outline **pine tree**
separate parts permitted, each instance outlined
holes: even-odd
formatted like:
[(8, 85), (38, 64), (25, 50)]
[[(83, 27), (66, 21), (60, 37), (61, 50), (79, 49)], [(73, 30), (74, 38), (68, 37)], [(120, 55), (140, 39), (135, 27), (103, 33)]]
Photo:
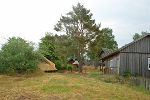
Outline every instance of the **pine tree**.
[(99, 31), (100, 25), (101, 24), (96, 24), (94, 19), (92, 19), (92, 15), (93, 15), (88, 9), (84, 8), (84, 6), (79, 3), (78, 2), (77, 6), (74, 6), (72, 7), (73, 11), (71, 11), (65, 16), (61, 16), (60, 21), (58, 21), (58, 22), (54, 27), (55, 30), (57, 31), (61, 31), (66, 32), (66, 33), (72, 41), (77, 43), (78, 54), (79, 68), (79, 72), (82, 72), (83, 59), (83, 55), (84, 51), (86, 51), (88, 46), (91, 40), (92, 42), (93, 38), (94, 40), (96, 36), (100, 34), (100, 29)]

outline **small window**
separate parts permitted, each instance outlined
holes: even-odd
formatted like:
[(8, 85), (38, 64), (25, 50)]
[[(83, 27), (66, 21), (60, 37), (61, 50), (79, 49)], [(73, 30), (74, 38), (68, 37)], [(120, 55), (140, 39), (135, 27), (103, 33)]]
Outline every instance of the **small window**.
[(148, 58), (148, 70), (150, 70), (150, 58)]
[(113, 67), (113, 60), (110, 60), (110, 67)]

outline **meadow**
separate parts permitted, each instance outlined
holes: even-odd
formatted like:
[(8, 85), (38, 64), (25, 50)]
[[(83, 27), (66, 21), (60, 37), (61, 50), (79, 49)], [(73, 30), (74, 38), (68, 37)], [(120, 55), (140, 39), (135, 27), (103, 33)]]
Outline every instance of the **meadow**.
[[(128, 81), (123, 82), (118, 82), (118, 80), (116, 80), (116, 76), (106, 75), (102, 75), (100, 71), (96, 70), (87, 70), (85, 75), (84, 71), (83, 70), (83, 74), (79, 74), (76, 72), (70, 73), (72, 72), (64, 72), (46, 73), (36, 76), (29, 76), (29, 77), (18, 75), (19, 76), (14, 76), (0, 75), (0, 99), (3, 100), (134, 100), (150, 100), (150, 91), (147, 90), (140, 87), (133, 86), (129, 85)], [(111, 82), (106, 81), (107, 79), (111, 80)]]

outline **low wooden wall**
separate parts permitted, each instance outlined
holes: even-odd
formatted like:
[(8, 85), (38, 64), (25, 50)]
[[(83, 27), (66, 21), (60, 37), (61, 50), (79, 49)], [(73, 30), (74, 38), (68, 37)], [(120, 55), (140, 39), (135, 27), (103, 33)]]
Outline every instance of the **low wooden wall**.
[(140, 86), (146, 89), (150, 90), (150, 79), (143, 78), (135, 77), (131, 77), (130, 80), (130, 84), (133, 85)]
[(110, 67), (112, 68), (107, 67), (105, 68), (104, 69), (104, 74), (105, 74), (118, 75), (116, 74), (120, 75), (120, 67)]

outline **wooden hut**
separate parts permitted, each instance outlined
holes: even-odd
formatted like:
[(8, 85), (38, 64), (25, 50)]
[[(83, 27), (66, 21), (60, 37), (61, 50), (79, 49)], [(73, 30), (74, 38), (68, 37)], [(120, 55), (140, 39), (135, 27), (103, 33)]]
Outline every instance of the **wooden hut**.
[(40, 61), (42, 62), (39, 64), (41, 70), (45, 72), (52, 72), (57, 71), (57, 70), (54, 63), (49, 60), (48, 59), (44, 57), (44, 61)]
[(73, 65), (74, 68), (72, 69), (74, 69), (78, 68), (79, 62), (78, 61), (73, 59), (69, 59), (67, 62), (67, 64)]
[(103, 63), (105, 60), (105, 66), (109, 68), (109, 73), (112, 74), (118, 74), (123, 75), (123, 71), (127, 70), (128, 68), (131, 71), (132, 75), (135, 75), (135, 73), (140, 73), (140, 76), (145, 77), (150, 77), (150, 34), (148, 34), (128, 44), (113, 52), (105, 56), (103, 56), (100, 58), (102, 61)]

